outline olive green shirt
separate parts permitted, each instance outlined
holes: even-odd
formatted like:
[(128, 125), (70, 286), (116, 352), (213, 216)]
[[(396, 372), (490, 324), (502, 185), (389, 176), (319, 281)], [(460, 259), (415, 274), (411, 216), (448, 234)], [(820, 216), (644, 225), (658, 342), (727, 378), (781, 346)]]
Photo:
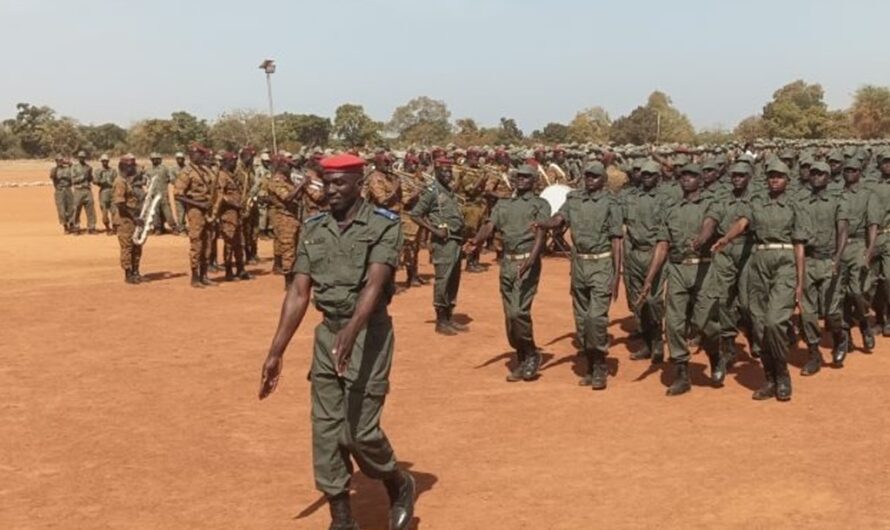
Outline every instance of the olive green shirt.
[(878, 196), (873, 192), (870, 184), (861, 182), (844, 188), (842, 196), (848, 224), (848, 238), (853, 239), (859, 239), (864, 240), (869, 226), (881, 224), (882, 218), (882, 212)]
[(750, 221), (749, 229), (754, 235), (755, 241), (759, 244), (781, 244), (806, 243), (811, 235), (810, 223), (805, 211), (800, 207), (800, 203), (785, 194), (775, 199), (771, 198), (767, 195), (758, 195), (750, 203), (740, 217), (745, 217)]
[(806, 252), (807, 256), (823, 259), (832, 257), (837, 252), (837, 224), (839, 220), (847, 220), (847, 215), (843, 206), (844, 202), (841, 195), (831, 192), (827, 188), (818, 192), (812, 191), (799, 205), (809, 219), (811, 231), (806, 243)]
[(658, 228), (655, 240), (668, 242), (670, 246), (668, 258), (671, 262), (678, 263), (686, 259), (706, 257), (710, 256), (710, 245), (704, 244), (696, 251), (691, 246), (692, 241), (696, 239), (701, 230), (703, 221), (708, 214), (712, 203), (700, 195), (694, 199), (683, 198), (668, 209), (663, 222)]
[(870, 188), (874, 193), (878, 202), (878, 207), (879, 211), (878, 220), (879, 229), (883, 229), (890, 228), (890, 176), (882, 177), (877, 183), (870, 184)]
[(658, 191), (657, 186), (647, 191), (642, 187), (626, 195), (623, 202), (623, 215), (626, 231), (626, 241), (630, 242), (633, 248), (641, 248), (645, 249), (653, 247), (656, 242), (657, 230), (663, 221), (664, 205), (664, 197)]
[(609, 193), (603, 190), (593, 193), (581, 190), (570, 191), (558, 213), (562, 216), (566, 224), (570, 228), (574, 251), (583, 254), (600, 254), (611, 250), (611, 239), (623, 237), (623, 218), (622, 209), (617, 199), (613, 198)]
[(94, 182), (102, 189), (109, 189), (111, 188), (118, 173), (116, 169), (110, 167), (106, 169), (100, 167), (94, 174)]
[(541, 222), (549, 219), (551, 212), (549, 203), (531, 192), (525, 194), (499, 199), (492, 211), (490, 219), (496, 230), (500, 231), (503, 235), (504, 253), (509, 254), (521, 254), (529, 252), (533, 246), (536, 232), (529, 227), (532, 222)]
[(61, 189), (70, 188), (71, 184), (71, 174), (70, 167), (62, 166), (55, 166), (51, 172), (51, 179), (56, 189)]
[(72, 164), (70, 168), (71, 183), (74, 188), (83, 189), (89, 189), (92, 181), (92, 167), (87, 164), (82, 164), (78, 163)]
[(432, 225), (439, 228), (447, 228), (450, 239), (462, 240), (461, 232), (464, 226), (463, 215), (455, 193), (436, 181), (422, 192), (417, 203), (409, 215), (416, 217), (427, 217)]
[[(310, 275), (313, 286), (313, 297), (316, 308), (328, 318), (338, 319), (352, 317), (360, 293), (367, 283), (370, 263), (382, 263), (397, 269), (403, 240), (400, 217), (387, 210), (376, 208), (363, 200), (351, 225), (342, 230), (333, 216), (325, 213), (307, 219), (299, 244), (296, 261), (293, 269), (294, 273)], [(384, 312), (394, 293), (394, 285), (391, 277), (374, 313)]]
[(158, 166), (149, 166), (145, 171), (146, 176), (149, 181), (156, 176), (158, 176), (158, 186), (163, 188), (174, 182), (174, 178), (169, 169), (162, 164)]

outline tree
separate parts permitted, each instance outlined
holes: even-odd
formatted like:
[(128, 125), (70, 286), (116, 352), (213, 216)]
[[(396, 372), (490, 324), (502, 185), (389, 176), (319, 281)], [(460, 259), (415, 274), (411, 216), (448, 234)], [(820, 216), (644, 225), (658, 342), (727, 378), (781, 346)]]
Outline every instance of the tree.
[(71, 154), (83, 148), (88, 148), (86, 139), (82, 133), (77, 122), (71, 118), (64, 117), (45, 124), (41, 129), (41, 144), (46, 151), (56, 153)]
[(500, 117), (500, 126), (496, 131), (495, 142), (502, 144), (509, 144), (520, 143), (524, 138), (524, 134), (518, 126), (513, 118)]
[(170, 126), (172, 137), (172, 141), (177, 149), (182, 149), (192, 142), (207, 143), (209, 138), (209, 127), (206, 120), (200, 120), (186, 111), (179, 111), (171, 114)]
[(323, 147), (327, 145), (330, 139), (332, 128), (331, 120), (315, 115), (309, 115), (286, 113), (276, 116), (276, 125), (280, 131), (280, 136), (282, 144), (293, 143), (302, 146)]
[(347, 103), (340, 106), (336, 109), (333, 125), (333, 134), (347, 147), (361, 147), (371, 143), (379, 142), (382, 124), (371, 119), (365, 112), (361, 105)]
[(44, 144), (45, 134), (45, 129), (55, 121), (55, 111), (47, 106), (35, 106), (28, 103), (20, 103), (16, 104), (17, 114), (11, 125), (11, 130), (19, 139), (21, 147), (28, 156), (35, 157), (45, 157), (50, 155), (52, 149)]
[(14, 120), (9, 120), (0, 125), (0, 159), (12, 159), (24, 157), (27, 154), (22, 150), (18, 136), (13, 132), (11, 122)]
[(851, 111), (846, 110), (836, 110), (827, 112), (827, 122), (825, 127), (824, 136), (826, 138), (846, 139), (855, 137), (856, 135)]
[(773, 99), (763, 108), (763, 118), (767, 136), (774, 138), (797, 138), (818, 139), (826, 136), (830, 122), (827, 107), (823, 100), (824, 92), (820, 84), (808, 84), (801, 80), (797, 80), (782, 87), (773, 94)]
[(250, 145), (256, 147), (272, 147), (271, 120), (267, 114), (249, 110), (238, 109), (228, 112), (220, 116), (210, 127), (209, 136), (211, 145), (215, 148), (236, 151), (244, 146)]
[(88, 125), (81, 125), (79, 128), (87, 143), (90, 151), (101, 151), (120, 150), (127, 141), (127, 130), (113, 123), (106, 123), (98, 126)]
[(659, 142), (689, 143), (694, 140), (695, 131), (687, 117), (674, 107), (669, 96), (659, 91), (654, 91), (648, 98), (646, 105), (638, 107), (631, 112), (628, 116), (620, 118), (613, 123), (611, 129), (611, 140), (617, 143), (641, 144)]
[(536, 130), (531, 134), (531, 138), (537, 141), (549, 143), (563, 143), (567, 141), (569, 129), (566, 125), (554, 122), (549, 122), (542, 130)]
[(129, 131), (128, 136), (131, 149), (137, 153), (144, 155), (154, 151), (162, 153), (171, 153), (177, 149), (174, 136), (173, 125), (170, 120), (156, 119), (148, 119), (134, 124)]
[(747, 143), (766, 136), (766, 129), (763, 119), (758, 114), (744, 119), (734, 128), (733, 134), (737, 139)]
[(707, 129), (700, 131), (695, 134), (694, 141), (695, 145), (719, 145), (731, 142), (734, 138), (733, 133), (723, 128), (718, 127), (711, 129)]
[(890, 136), (890, 87), (881, 87), (866, 85), (856, 91), (851, 109), (852, 126), (859, 138), (867, 139), (884, 138)]
[(387, 125), (388, 130), (398, 135), (399, 140), (403, 142), (429, 144), (441, 143), (447, 140), (451, 134), (452, 130), (449, 120), (450, 112), (443, 101), (435, 100), (425, 96), (421, 96), (411, 100), (406, 104), (396, 108), (390, 121)]
[(602, 143), (608, 141), (610, 135), (611, 121), (607, 112), (600, 107), (593, 107), (579, 111), (568, 125), (567, 138), (568, 141), (581, 143), (592, 142)]

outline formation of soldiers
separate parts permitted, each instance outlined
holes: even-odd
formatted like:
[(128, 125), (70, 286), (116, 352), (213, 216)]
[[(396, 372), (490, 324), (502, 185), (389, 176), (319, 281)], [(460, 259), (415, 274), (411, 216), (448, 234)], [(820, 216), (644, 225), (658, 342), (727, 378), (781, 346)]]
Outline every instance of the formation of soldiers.
[[(820, 347), (823, 327), (832, 339), (828, 362), (839, 368), (854, 344), (851, 329), (858, 326), (863, 351), (875, 348), (870, 313), (883, 336), (890, 336), (887, 306), (890, 289), (890, 147), (881, 143), (812, 141), (686, 148), (682, 146), (608, 146), (576, 145), (529, 148), (452, 146), (352, 154), (365, 159), (362, 197), (399, 217), (403, 238), (398, 267), (405, 270), (404, 289), (426, 284), (418, 269), (420, 248), (428, 248), (435, 275), (433, 294), (437, 333), (448, 336), (468, 330), (453, 318), (462, 272), (483, 272), (478, 256), (485, 247), (496, 252), (500, 263), (500, 286), (508, 338), (518, 357), (508, 381), (535, 380), (541, 364), (540, 350), (534, 342), (531, 307), (541, 275), (541, 254), (566, 249), (572, 262), (572, 295), (577, 345), (589, 368), (581, 383), (601, 390), (607, 385), (608, 311), (622, 280), (640, 346), (631, 353), (631, 360), (672, 361), (675, 374), (668, 395), (684, 394), (691, 388), (688, 365), (692, 349), (700, 346), (709, 359), (711, 382), (718, 387), (742, 354), (736, 342), (740, 333), (747, 339), (749, 355), (761, 361), (767, 383), (753, 397), (790, 399), (791, 387), (787, 359), (790, 346), (802, 340), (809, 355), (801, 375), (815, 375), (825, 363)], [(150, 221), (153, 231), (187, 234), (192, 287), (213, 286), (207, 271), (225, 270), (224, 280), (250, 279), (245, 264), (258, 263), (257, 238), (273, 237), (273, 271), (292, 284), (303, 224), (328, 208), (321, 162), (334, 153), (319, 149), (259, 154), (251, 147), (215, 153), (195, 143), (169, 169), (155, 152), (150, 167), (139, 168), (131, 154), (121, 158), (115, 170), (105, 154), (94, 171), (81, 151), (73, 165), (60, 157), (51, 173), (60, 223), (66, 233), (81, 234), (80, 213), (86, 212), (87, 233), (97, 233), (91, 186), (97, 187), (104, 232), (118, 235), (126, 282), (139, 283), (141, 246), (132, 237), (137, 228)], [(537, 195), (555, 184), (573, 188), (557, 207)], [(162, 195), (148, 220), (142, 208), (153, 192)], [(175, 216), (166, 192), (172, 184)], [(224, 249), (217, 259), (218, 239)], [(570, 249), (563, 238), (571, 234)]]

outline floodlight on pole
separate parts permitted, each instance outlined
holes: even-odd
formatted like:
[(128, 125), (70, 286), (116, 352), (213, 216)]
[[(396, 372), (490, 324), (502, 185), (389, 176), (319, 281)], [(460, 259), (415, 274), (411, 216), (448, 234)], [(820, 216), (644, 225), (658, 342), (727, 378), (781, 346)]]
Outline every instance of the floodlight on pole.
[(275, 125), (275, 121), (273, 103), (271, 81), (271, 74), (275, 73), (276, 67), (274, 60), (270, 59), (265, 59), (259, 66), (259, 68), (265, 71), (267, 82), (267, 88), (269, 107), (269, 111), (272, 129), (273, 154), (277, 154), (277, 143)]

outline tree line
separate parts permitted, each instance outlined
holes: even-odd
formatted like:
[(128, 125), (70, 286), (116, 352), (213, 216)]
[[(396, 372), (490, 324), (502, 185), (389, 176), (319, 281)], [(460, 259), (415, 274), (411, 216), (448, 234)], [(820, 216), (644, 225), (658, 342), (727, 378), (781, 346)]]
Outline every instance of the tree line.
[[(659, 91), (651, 93), (644, 104), (613, 121), (601, 106), (582, 109), (567, 123), (552, 122), (527, 134), (520, 129), (514, 118), (502, 117), (496, 126), (486, 127), (467, 117), (453, 120), (446, 102), (423, 96), (418, 97), (395, 109), (389, 122), (376, 121), (369, 116), (361, 105), (346, 103), (337, 108), (333, 118), (285, 112), (275, 116), (276, 134), (280, 148), (292, 150), (302, 147), (344, 147), (385, 145), (396, 147), (453, 143), (460, 146), (532, 143), (588, 143), (639, 144), (656, 143), (712, 144), (734, 141), (746, 142), (761, 138), (807, 139), (847, 138), (873, 139), (890, 137), (890, 87), (866, 85), (857, 90), (849, 109), (830, 110), (825, 102), (822, 86), (797, 80), (777, 89), (760, 114), (745, 118), (733, 129), (708, 129), (696, 131), (687, 116), (677, 109), (668, 95)], [(143, 155), (153, 151), (169, 154), (182, 149), (191, 141), (199, 141), (216, 149), (234, 150), (243, 145), (272, 146), (272, 124), (268, 115), (253, 110), (234, 110), (208, 122), (185, 111), (173, 112), (168, 119), (145, 119), (125, 128), (113, 123), (85, 125), (72, 118), (58, 115), (52, 108), (19, 102), (16, 106), (16, 116), (0, 123), (0, 158), (46, 158), (59, 154), (71, 154), (81, 149), (90, 153), (127, 151)]]

